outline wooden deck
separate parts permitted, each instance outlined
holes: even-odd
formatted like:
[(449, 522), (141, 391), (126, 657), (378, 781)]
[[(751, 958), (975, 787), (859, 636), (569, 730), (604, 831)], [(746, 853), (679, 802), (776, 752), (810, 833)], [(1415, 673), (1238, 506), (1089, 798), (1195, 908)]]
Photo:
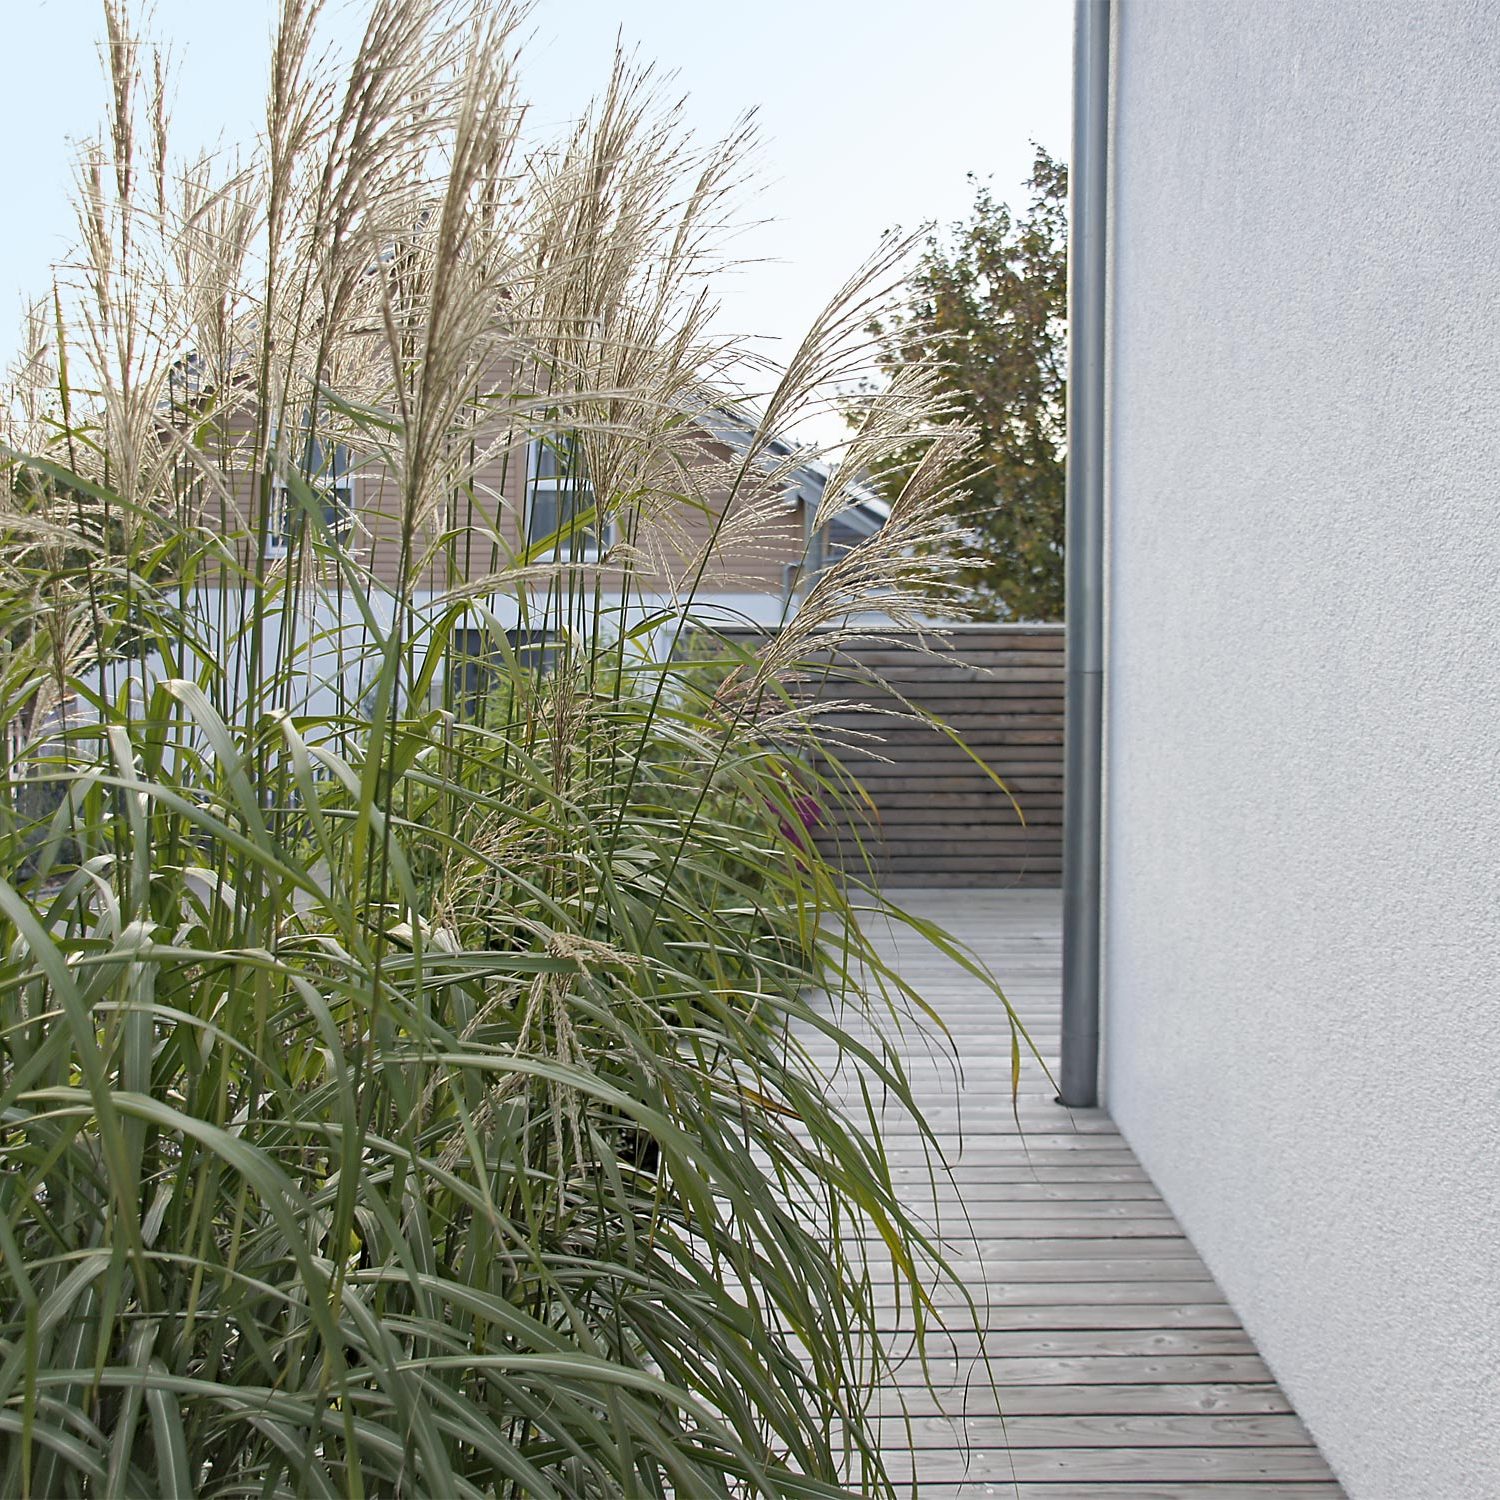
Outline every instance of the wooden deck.
[[(1023, 1071), (1019, 1132), (1011, 1109), (1009, 1031), (993, 997), (936, 949), (911, 934), (882, 932), (878, 941), (951, 1027), (964, 1066), (961, 1083), (941, 1054), (913, 1033), (908, 1052), (919, 1101), (943, 1134), (954, 1177), (933, 1190), (918, 1140), (892, 1115), (888, 1149), (926, 1217), (936, 1210), (946, 1250), (979, 1305), (977, 1319), (950, 1290), (950, 1327), (929, 1338), (928, 1353), (937, 1389), (929, 1390), (914, 1356), (906, 1360), (882, 1410), (882, 1439), (892, 1474), (938, 1500), (997, 1496), (1036, 1500), (1334, 1500), (1343, 1493), (1208, 1272), (1106, 1113), (1062, 1109), (1034, 1060)], [(1056, 891), (909, 891), (888, 893), (901, 905), (938, 921), (974, 948), (997, 975), (1046, 1057), (1055, 1058), (1059, 1032), (1060, 898)], [(892, 1307), (891, 1327), (899, 1336), (911, 1323)]]

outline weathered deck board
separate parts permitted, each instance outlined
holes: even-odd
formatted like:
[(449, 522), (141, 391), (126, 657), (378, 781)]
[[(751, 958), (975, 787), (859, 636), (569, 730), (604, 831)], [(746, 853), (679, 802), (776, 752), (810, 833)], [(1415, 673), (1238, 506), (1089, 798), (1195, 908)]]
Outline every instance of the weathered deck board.
[[(1011, 1104), (1009, 1035), (995, 999), (953, 962), (912, 932), (871, 926), (884, 956), (942, 1016), (962, 1062), (962, 1079), (929, 1022), (904, 1034), (905, 1060), (914, 1094), (937, 1134), (947, 1173), (895, 1105), (881, 1115), (894, 1171), (974, 1300), (950, 1285), (935, 1294), (947, 1327), (928, 1332), (926, 1376), (910, 1343), (910, 1309), (888, 1284), (875, 1291), (881, 1320), (904, 1357), (879, 1396), (882, 1449), (902, 1491), (943, 1500), (1193, 1500), (1341, 1500), (1342, 1491), (1207, 1271), (1111, 1121), (1101, 1112), (1062, 1109), (1042, 1068), (1028, 1058), (1017, 1104)], [(903, 906), (939, 922), (972, 947), (999, 978), (1049, 1066), (1057, 1050), (1061, 902), (1055, 891), (907, 891), (889, 893)]]

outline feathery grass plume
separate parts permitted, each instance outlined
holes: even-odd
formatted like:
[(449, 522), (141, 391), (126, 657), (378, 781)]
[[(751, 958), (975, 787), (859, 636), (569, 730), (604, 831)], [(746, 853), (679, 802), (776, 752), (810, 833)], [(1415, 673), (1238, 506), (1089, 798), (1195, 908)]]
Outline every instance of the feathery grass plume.
[[(888, 1492), (868, 1413), (887, 1366), (874, 1279), (891, 1274), (923, 1323), (943, 1264), (894, 1185), (877, 1124), (882, 1098), (912, 1106), (891, 1028), (922, 1000), (885, 968), (857, 922), (880, 898), (847, 886), (798, 832), (803, 789), (786, 757), (818, 732), (794, 678), (872, 603), (899, 624), (953, 605), (940, 553), (965, 440), (947, 423), (880, 531), (817, 576), (787, 628), (727, 663), (694, 622), (727, 562), (788, 546), (782, 492), (800, 467), (774, 440), (861, 359), (860, 333), (901, 268), (893, 241), (831, 303), (747, 427), (721, 430), (744, 349), (714, 330), (712, 297), (749, 132), (698, 147), (637, 65), (620, 60), (594, 109), (557, 144), (528, 135), (516, 78), (517, 8), (473, 0), (373, 0), (352, 50), (328, 46), (319, 0), (281, 0), (262, 137), (239, 152), (181, 162), (172, 153), (159, 63), (108, 0), (109, 130), (82, 155), (79, 254), (50, 314), (37, 314), (8, 413), (0, 507), (0, 703), (11, 740), (0, 840), (0, 1490), (17, 1495), (806, 1496)], [(913, 375), (880, 396), (823, 495), (822, 523), (851, 501), (860, 471), (934, 420), (933, 389)], [(808, 1038), (862, 1077), (867, 1107), (846, 1112)], [(866, 1239), (886, 1245), (893, 1270), (874, 1270)]]

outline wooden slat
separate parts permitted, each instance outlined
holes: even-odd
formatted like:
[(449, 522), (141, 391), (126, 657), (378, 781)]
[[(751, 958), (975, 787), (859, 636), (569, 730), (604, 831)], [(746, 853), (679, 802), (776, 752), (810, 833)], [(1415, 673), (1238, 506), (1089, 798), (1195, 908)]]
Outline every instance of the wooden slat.
[[(968, 1311), (971, 1302), (981, 1315), (991, 1303), (1007, 1306), (1043, 1306), (1066, 1305), (1095, 1308), (1119, 1305), (1143, 1306), (1222, 1301), (1222, 1294), (1207, 1276), (1189, 1274), (1202, 1269), (1189, 1258), (1158, 1267), (1130, 1261), (1101, 1261), (1090, 1266), (1048, 1258), (995, 1265), (991, 1279), (985, 1279), (963, 1261), (952, 1265), (955, 1273), (965, 1278), (967, 1295), (940, 1285), (931, 1294), (933, 1304), (950, 1327)], [(871, 1301), (877, 1308), (909, 1305), (909, 1295), (881, 1281), (872, 1288)]]
[(983, 1416), (1068, 1415), (1128, 1415), (1173, 1417), (1197, 1413), (1214, 1414), (1291, 1413), (1292, 1407), (1275, 1383), (1028, 1385), (1001, 1387), (978, 1381), (956, 1400), (951, 1392), (934, 1392), (918, 1385), (884, 1391), (876, 1408), (895, 1418), (905, 1411), (914, 1420), (923, 1417)]
[(928, 1358), (983, 1359), (993, 1364), (997, 1379), (1004, 1380), (1010, 1361), (1023, 1358), (1106, 1358), (1129, 1356), (1205, 1356), (1254, 1354), (1253, 1346), (1240, 1326), (1205, 1329), (1177, 1330), (1149, 1329), (1005, 1330), (964, 1327), (927, 1332), (924, 1336)]
[(998, 1491), (987, 1485), (977, 1490), (969, 1480), (952, 1489), (936, 1483), (922, 1483), (921, 1494), (929, 1500), (976, 1500), (980, 1496), (1004, 1495), (1005, 1500), (1339, 1500), (1343, 1493), (1337, 1483), (1290, 1484), (1278, 1481), (1264, 1485), (1221, 1484), (1197, 1481), (1174, 1485), (1085, 1483), (1082, 1487), (1072, 1483), (1047, 1480), (1035, 1483), (1025, 1482)]
[(955, 1360), (939, 1356), (929, 1358), (926, 1372), (914, 1359), (904, 1382), (898, 1373), (895, 1385), (909, 1384), (956, 1395), (960, 1399), (975, 1382), (997, 1387), (1003, 1412), (1007, 1386), (1112, 1384), (1199, 1383), (1266, 1383), (1272, 1378), (1258, 1355), (1246, 1355), (1184, 1356), (1021, 1357), (997, 1360), (975, 1356)]
[(1157, 1445), (1146, 1447), (1034, 1449), (1013, 1447), (993, 1453), (975, 1448), (968, 1452), (930, 1451), (909, 1457), (905, 1464), (892, 1467), (892, 1478), (915, 1469), (923, 1483), (970, 1476), (994, 1458), (1018, 1481), (1099, 1483), (1132, 1481), (1218, 1483), (1233, 1482), (1329, 1481), (1331, 1474), (1315, 1448), (1304, 1447), (1165, 1447)]
[(913, 1422), (910, 1439), (914, 1451), (949, 1448), (964, 1449), (977, 1445), (1043, 1449), (1183, 1446), (1188, 1447), (1291, 1447), (1305, 1444), (1305, 1429), (1294, 1414), (1184, 1415), (1093, 1415), (927, 1418)]
[(1019, 1306), (1004, 1298), (991, 1301), (983, 1310), (985, 1328), (991, 1332), (1018, 1329), (1071, 1330), (1195, 1328), (1239, 1328), (1237, 1317), (1226, 1303), (1180, 1303), (1145, 1305), (1087, 1306), (1049, 1305)]
[(1073, 1483), (1048, 1480), (1030, 1482), (977, 1480), (921, 1481), (921, 1500), (1339, 1500), (1343, 1493), (1336, 1483), (1289, 1484), (1282, 1482), (1259, 1484), (1226, 1484), (1198, 1481), (1162, 1485), (1154, 1484)]

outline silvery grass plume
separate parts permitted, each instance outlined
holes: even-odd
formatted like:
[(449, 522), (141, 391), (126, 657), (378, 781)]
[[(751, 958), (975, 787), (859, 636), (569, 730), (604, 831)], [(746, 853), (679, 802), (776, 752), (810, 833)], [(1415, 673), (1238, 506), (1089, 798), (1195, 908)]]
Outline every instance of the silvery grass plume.
[[(788, 625), (754, 651), (717, 645), (689, 621), (714, 569), (769, 538), (790, 470), (772, 440), (865, 357), (861, 330), (900, 272), (901, 246), (886, 244), (816, 322), (739, 447), (705, 435), (744, 349), (717, 331), (711, 290), (738, 204), (749, 131), (696, 145), (641, 68), (622, 58), (587, 116), (557, 143), (530, 134), (518, 85), (519, 9), (472, 0), (372, 0), (351, 48), (329, 48), (318, 0), (284, 0), (272, 49), (264, 128), (244, 150), (180, 161), (172, 152), (164, 72), (118, 0), (107, 0), (107, 130), (81, 154), (79, 248), (32, 328), (10, 405), (0, 526), (0, 695), (12, 742), (0, 823), (0, 1488), (11, 1495), (812, 1496), (889, 1491), (869, 1412), (887, 1365), (874, 1282), (892, 1276), (924, 1327), (944, 1265), (895, 1188), (872, 1104), (845, 1113), (805, 1040), (822, 1036), (878, 1099), (912, 1102), (887, 1026), (920, 1003), (861, 934), (854, 892), (795, 831), (800, 788), (787, 760), (818, 728), (787, 684), (873, 601), (897, 624), (951, 608), (943, 541), (965, 446), (919, 373), (875, 397), (823, 499), (827, 521), (886, 451), (932, 439), (884, 529), (817, 577)], [(522, 528), (529, 454), (550, 453), (584, 503), (544, 538)], [(877, 1023), (872, 1042), (842, 1029), (840, 1003)], [(865, 1259), (867, 1240), (889, 1247), (885, 1273)]]

